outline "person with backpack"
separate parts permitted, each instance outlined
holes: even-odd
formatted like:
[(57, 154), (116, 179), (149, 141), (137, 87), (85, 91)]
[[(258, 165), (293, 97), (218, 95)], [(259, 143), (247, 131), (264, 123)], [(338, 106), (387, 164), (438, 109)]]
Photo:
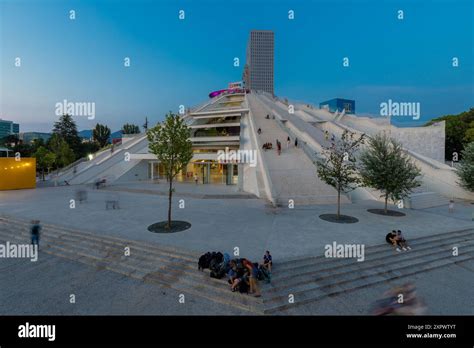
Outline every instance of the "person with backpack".
[(36, 244), (39, 251), (39, 246), (40, 232), (42, 228), (39, 220), (32, 220), (31, 223), (32, 223), (31, 230), (31, 244), (34, 245)]

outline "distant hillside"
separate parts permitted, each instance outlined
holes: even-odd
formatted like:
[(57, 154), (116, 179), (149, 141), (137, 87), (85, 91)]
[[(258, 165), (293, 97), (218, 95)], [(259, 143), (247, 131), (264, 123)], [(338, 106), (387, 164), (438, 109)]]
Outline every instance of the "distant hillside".
[[(78, 131), (79, 137), (86, 139), (92, 139), (93, 130), (83, 130), (79, 132)], [(109, 142), (111, 142), (111, 139), (121, 138), (122, 136), (122, 131), (121, 130), (111, 133), (111, 137), (109, 138)]]

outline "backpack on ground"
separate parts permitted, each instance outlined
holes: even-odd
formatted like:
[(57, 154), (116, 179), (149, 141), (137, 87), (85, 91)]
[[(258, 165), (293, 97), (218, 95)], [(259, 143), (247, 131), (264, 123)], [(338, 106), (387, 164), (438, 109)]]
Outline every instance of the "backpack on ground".
[(241, 293), (249, 293), (249, 285), (247, 281), (243, 280), (242, 279), (239, 283), (239, 287), (238, 285), (239, 291)]
[(225, 275), (226, 274), (224, 269), (220, 269), (216, 270), (212, 270), (210, 273), (210, 277), (213, 278), (220, 279), (224, 277)]
[(259, 268), (257, 279), (259, 280), (266, 281), (268, 284), (271, 280), (271, 274), (268, 270), (267, 268), (262, 265)]
[(207, 252), (200, 257), (198, 261), (198, 270), (202, 270), (209, 267), (212, 255), (210, 252)]

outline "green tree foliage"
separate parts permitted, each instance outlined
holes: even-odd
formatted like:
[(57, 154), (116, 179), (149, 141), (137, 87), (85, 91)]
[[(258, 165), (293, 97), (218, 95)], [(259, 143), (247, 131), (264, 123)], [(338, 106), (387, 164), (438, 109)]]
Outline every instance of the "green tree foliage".
[(59, 168), (66, 166), (71, 163), (75, 160), (75, 156), (73, 150), (69, 146), (65, 139), (57, 134), (53, 134), (49, 140), (48, 145), (51, 151), (56, 157), (55, 166)]
[(337, 218), (340, 218), (340, 199), (341, 193), (345, 193), (349, 192), (357, 187), (360, 181), (357, 171), (355, 154), (360, 146), (364, 141), (365, 135), (358, 136), (345, 130), (340, 138), (334, 142), (332, 147), (325, 148), (323, 152), (325, 160), (317, 161), (317, 174), (319, 178), (336, 189), (338, 194), (337, 203)]
[(19, 138), (17, 134), (10, 134), (0, 139), (0, 143), (1, 145), (11, 149), (12, 148), (15, 146), (17, 146), (20, 142)]
[(138, 126), (134, 124), (128, 124), (128, 123), (123, 125), (122, 132), (124, 134), (139, 134), (140, 132), (139, 126)]
[(422, 173), (404, 152), (400, 143), (382, 134), (378, 134), (368, 140), (368, 148), (363, 151), (360, 156), (360, 160), (361, 164), (359, 170), (364, 186), (372, 187), (382, 192), (385, 200), (385, 214), (387, 214), (387, 205), (389, 197), (393, 202), (405, 198), (416, 187), (420, 186), (420, 181), (416, 178)]
[(167, 228), (171, 228), (171, 215), (173, 184), (173, 180), (180, 171), (185, 169), (186, 165), (190, 162), (193, 156), (192, 145), (190, 139), (190, 129), (182, 118), (178, 115), (169, 112), (164, 122), (155, 126), (147, 131), (147, 135), (149, 143), (149, 151), (157, 156), (157, 158), (164, 167), (165, 174), (169, 183), (169, 194), (168, 219)]
[(59, 121), (55, 122), (53, 129), (53, 133), (58, 135), (65, 140), (69, 147), (73, 152), (75, 159), (82, 157), (84, 155), (82, 152), (81, 140), (78, 134), (77, 128), (76, 124), (70, 115), (66, 114), (60, 117)]
[(462, 153), (462, 159), (458, 168), (457, 173), (460, 179), (459, 184), (466, 189), (474, 192), (474, 142), (470, 142), (465, 148)]
[(111, 133), (111, 131), (107, 126), (99, 124), (95, 124), (97, 125), (93, 131), (93, 139), (98, 143), (101, 148), (107, 145), (108, 144)]
[(36, 159), (36, 163), (38, 170), (40, 170), (42, 174), (42, 179), (44, 182), (45, 178), (45, 170), (49, 171), (54, 165), (56, 161), (56, 155), (43, 146), (40, 146), (33, 155)]
[(474, 121), (473, 121), (469, 123), (469, 126), (465, 133), (463, 140), (468, 144), (472, 142), (474, 142)]
[(474, 108), (470, 108), (470, 110), (456, 115), (446, 115), (432, 120), (426, 124), (430, 125), (436, 122), (442, 121), (446, 121), (446, 136), (445, 159), (451, 162), (454, 152), (460, 154), (466, 145), (470, 142), (474, 140)]

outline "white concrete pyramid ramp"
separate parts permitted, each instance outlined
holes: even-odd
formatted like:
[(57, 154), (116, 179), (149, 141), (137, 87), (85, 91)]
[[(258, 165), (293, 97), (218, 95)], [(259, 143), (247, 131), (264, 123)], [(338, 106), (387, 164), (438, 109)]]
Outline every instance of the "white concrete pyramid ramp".
[[(287, 150), (287, 140), (288, 134), (282, 129), (278, 125), (275, 120), (265, 118), (268, 112), (252, 94), (247, 95), (248, 101), (256, 127), (262, 129), (262, 134), (258, 136), (260, 148), (264, 143), (271, 142), (274, 148), (263, 152), (264, 159), (266, 162), (273, 187), (275, 193), (279, 204), (288, 204), (289, 199), (294, 200), (295, 205), (316, 204), (334, 204), (337, 200), (337, 193), (335, 189), (321, 181), (317, 176), (316, 167), (300, 148), (295, 148), (293, 141)], [(276, 149), (276, 142), (277, 138), (282, 144), (282, 152), (279, 156)], [(347, 203), (349, 201), (346, 196), (341, 196), (341, 202)]]

